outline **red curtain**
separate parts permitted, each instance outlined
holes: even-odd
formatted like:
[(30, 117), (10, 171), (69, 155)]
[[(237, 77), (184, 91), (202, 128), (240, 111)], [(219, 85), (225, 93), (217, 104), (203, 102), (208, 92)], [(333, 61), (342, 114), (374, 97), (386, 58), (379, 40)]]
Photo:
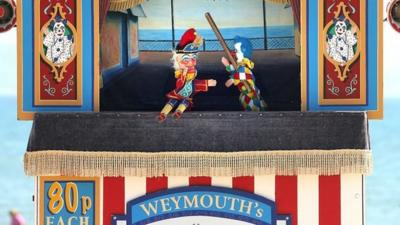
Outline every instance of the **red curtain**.
[(110, 0), (101, 0), (99, 1), (100, 5), (99, 4), (100, 18), (99, 20), (100, 24), (100, 32), (102, 29), (102, 27), (105, 22), (108, 10), (109, 10), (110, 6)]
[(299, 29), (299, 31), (301, 30), (301, 26), (299, 25), (301, 25), (300, 14), (300, 0), (290, 0), (290, 1), (292, 8), (294, 18), (294, 22), (295, 22)]

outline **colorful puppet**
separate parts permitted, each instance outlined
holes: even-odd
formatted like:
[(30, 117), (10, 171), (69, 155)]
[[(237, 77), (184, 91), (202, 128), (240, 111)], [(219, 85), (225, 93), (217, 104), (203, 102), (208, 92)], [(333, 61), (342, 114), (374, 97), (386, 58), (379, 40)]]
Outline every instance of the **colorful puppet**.
[(198, 49), (202, 44), (203, 40), (201, 36), (197, 35), (196, 30), (192, 28), (184, 33), (174, 52), (173, 50), (173, 56), (171, 60), (173, 62), (173, 66), (175, 70), (176, 85), (175, 89), (169, 92), (166, 96), (168, 101), (162, 110), (159, 116), (159, 121), (164, 121), (172, 110), (177, 107), (174, 113), (176, 119), (180, 118), (185, 110), (190, 109), (193, 104), (193, 99), (194, 95), (200, 92), (207, 92), (209, 87), (216, 86), (216, 80), (200, 80), (196, 79), (197, 74), (196, 65), (197, 65)]
[(226, 86), (229, 87), (233, 84), (239, 88), (240, 94), (239, 99), (245, 111), (264, 111), (267, 106), (262, 97), (259, 90), (255, 84), (255, 78), (251, 70), (254, 68), (254, 63), (250, 59), (253, 51), (251, 43), (247, 38), (236, 36), (234, 45), (235, 51), (233, 56), (237, 62), (237, 69), (224, 57), (222, 58), (222, 62), (225, 67), (227, 71), (231, 73), (230, 79), (226, 82)]

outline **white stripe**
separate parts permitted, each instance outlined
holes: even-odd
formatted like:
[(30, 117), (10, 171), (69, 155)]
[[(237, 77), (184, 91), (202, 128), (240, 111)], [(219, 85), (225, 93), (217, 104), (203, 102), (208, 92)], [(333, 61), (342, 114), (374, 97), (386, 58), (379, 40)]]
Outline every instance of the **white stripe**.
[(275, 201), (275, 175), (268, 175), (266, 176), (255, 176), (254, 179), (254, 190), (255, 194), (262, 196), (270, 200)]
[(185, 176), (171, 176), (169, 177), (168, 178), (168, 186), (169, 190), (171, 188), (184, 187), (189, 186), (189, 177)]
[(319, 225), (319, 179), (318, 175), (297, 175), (298, 203), (298, 225)]
[[(104, 208), (103, 204), (104, 203), (103, 200), (104, 193), (103, 195), (104, 186), (103, 179), (104, 179), (103, 177), (99, 177), (98, 186), (99, 184), (99, 200), (98, 198), (99, 204), (99, 215), (100, 213), (99, 220), (99, 224), (103, 224), (103, 206)], [(125, 213), (126, 211), (126, 203), (124, 207), (125, 209)]]
[(212, 177), (212, 186), (223, 187), (232, 188), (232, 177)]
[(34, 224), (37, 225), (39, 224), (39, 217), (40, 213), (38, 213), (38, 207), (40, 199), (39, 192), (40, 191), (39, 186), (39, 177), (34, 177), (34, 209)]
[(358, 174), (346, 174), (341, 176), (341, 225), (363, 225), (363, 188), (362, 175)]
[(146, 194), (146, 177), (125, 177), (125, 205), (130, 201)]

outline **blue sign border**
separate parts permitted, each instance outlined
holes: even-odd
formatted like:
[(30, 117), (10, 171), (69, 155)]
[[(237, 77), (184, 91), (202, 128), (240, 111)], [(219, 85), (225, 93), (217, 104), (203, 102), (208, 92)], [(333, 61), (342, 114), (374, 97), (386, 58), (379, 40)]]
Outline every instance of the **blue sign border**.
[[(259, 225), (276, 225), (276, 220), (285, 220), (287, 225), (291, 225), (291, 217), (288, 215), (276, 215), (276, 206), (275, 202), (261, 196), (255, 194), (233, 189), (220, 187), (208, 186), (193, 186), (189, 187), (182, 187), (165, 190), (146, 195), (132, 200), (127, 203), (127, 215), (116, 215), (112, 216), (112, 224), (116, 225), (118, 221), (126, 221), (128, 225), (143, 225), (151, 223), (168, 219), (183, 217), (188, 216), (206, 216), (223, 218), (232, 219)], [(271, 207), (271, 214), (272, 222), (271, 224), (257, 220), (247, 216), (240, 216), (236, 214), (225, 213), (223, 212), (218, 212), (211, 210), (190, 210), (182, 212), (169, 213), (153, 217), (149, 219), (138, 222), (133, 224), (131, 216), (133, 206), (146, 201), (163, 196), (173, 194), (184, 193), (186, 192), (213, 192), (222, 193), (240, 196), (250, 199), (258, 201), (267, 205)]]

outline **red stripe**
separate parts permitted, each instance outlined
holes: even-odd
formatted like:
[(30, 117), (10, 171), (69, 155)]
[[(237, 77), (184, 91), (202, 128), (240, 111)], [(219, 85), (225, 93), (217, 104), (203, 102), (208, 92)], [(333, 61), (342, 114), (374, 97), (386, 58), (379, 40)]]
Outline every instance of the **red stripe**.
[(236, 189), (248, 192), (254, 193), (254, 176), (243, 176), (241, 177), (236, 177), (232, 178), (232, 185), (233, 189)]
[(211, 177), (203, 176), (199, 176), (195, 177), (189, 177), (189, 186), (211, 186)]
[(146, 192), (147, 194), (155, 192), (162, 190), (168, 189), (168, 177), (164, 176), (160, 176), (162, 177), (147, 177), (146, 180)]
[(103, 225), (111, 225), (112, 215), (120, 215), (125, 214), (125, 182), (124, 177), (104, 177), (103, 182)]
[(341, 211), (340, 180), (340, 176), (320, 176), (319, 179), (319, 225), (340, 225), (341, 221)]
[(291, 215), (292, 219), (292, 225), (297, 225), (297, 176), (275, 176), (275, 194), (276, 208), (277, 214), (286, 214)]

